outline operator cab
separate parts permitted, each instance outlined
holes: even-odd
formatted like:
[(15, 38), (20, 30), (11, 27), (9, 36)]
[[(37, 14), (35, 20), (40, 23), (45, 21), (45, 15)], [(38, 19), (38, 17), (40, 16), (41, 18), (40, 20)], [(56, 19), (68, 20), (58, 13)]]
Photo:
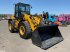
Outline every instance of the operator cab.
[(24, 13), (29, 14), (30, 14), (30, 6), (31, 5), (22, 3), (18, 3), (16, 4), (15, 5), (15, 17), (18, 18), (22, 17), (22, 14), (26, 14)]

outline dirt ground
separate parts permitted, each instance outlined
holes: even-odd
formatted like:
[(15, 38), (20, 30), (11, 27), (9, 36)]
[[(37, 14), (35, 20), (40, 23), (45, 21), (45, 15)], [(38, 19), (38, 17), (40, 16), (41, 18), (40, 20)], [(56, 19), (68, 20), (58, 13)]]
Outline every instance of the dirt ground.
[(65, 40), (56, 45), (46, 50), (44, 50), (32, 44), (32, 43), (31, 39), (27, 40), (23, 40), (25, 39), (20, 38), (18, 33), (10, 33), (8, 29), (8, 25), (6, 20), (2, 21), (0, 21), (0, 52), (70, 52), (70, 26), (66, 27), (59, 27), (59, 28), (64, 39)]

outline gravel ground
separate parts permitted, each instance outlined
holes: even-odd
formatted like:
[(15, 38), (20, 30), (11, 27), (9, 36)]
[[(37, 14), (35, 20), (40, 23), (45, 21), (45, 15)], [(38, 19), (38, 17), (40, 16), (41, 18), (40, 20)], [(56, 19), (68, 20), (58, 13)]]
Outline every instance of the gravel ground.
[(0, 52), (70, 52), (70, 26), (66, 27), (59, 27), (59, 28), (64, 39), (65, 40), (56, 45), (46, 50), (44, 50), (32, 44), (32, 43), (31, 39), (27, 40), (23, 40), (25, 39), (20, 38), (18, 33), (10, 33), (8, 29), (8, 25), (6, 20), (2, 21), (0, 21)]

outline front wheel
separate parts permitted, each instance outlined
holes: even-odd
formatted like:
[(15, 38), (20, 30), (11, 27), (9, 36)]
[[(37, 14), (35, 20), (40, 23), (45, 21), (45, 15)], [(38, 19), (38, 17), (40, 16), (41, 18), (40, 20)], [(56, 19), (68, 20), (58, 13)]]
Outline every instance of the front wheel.
[(30, 27), (28, 23), (24, 21), (25, 22), (20, 22), (19, 25), (19, 33), (20, 37), (26, 39), (30, 38), (31, 32), (31, 31)]

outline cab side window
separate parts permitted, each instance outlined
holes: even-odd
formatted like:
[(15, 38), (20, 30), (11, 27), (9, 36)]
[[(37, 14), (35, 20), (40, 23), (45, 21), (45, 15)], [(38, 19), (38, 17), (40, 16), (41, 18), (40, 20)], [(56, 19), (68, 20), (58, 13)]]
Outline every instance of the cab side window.
[(16, 18), (20, 17), (18, 15), (18, 6), (15, 6), (15, 14)]

